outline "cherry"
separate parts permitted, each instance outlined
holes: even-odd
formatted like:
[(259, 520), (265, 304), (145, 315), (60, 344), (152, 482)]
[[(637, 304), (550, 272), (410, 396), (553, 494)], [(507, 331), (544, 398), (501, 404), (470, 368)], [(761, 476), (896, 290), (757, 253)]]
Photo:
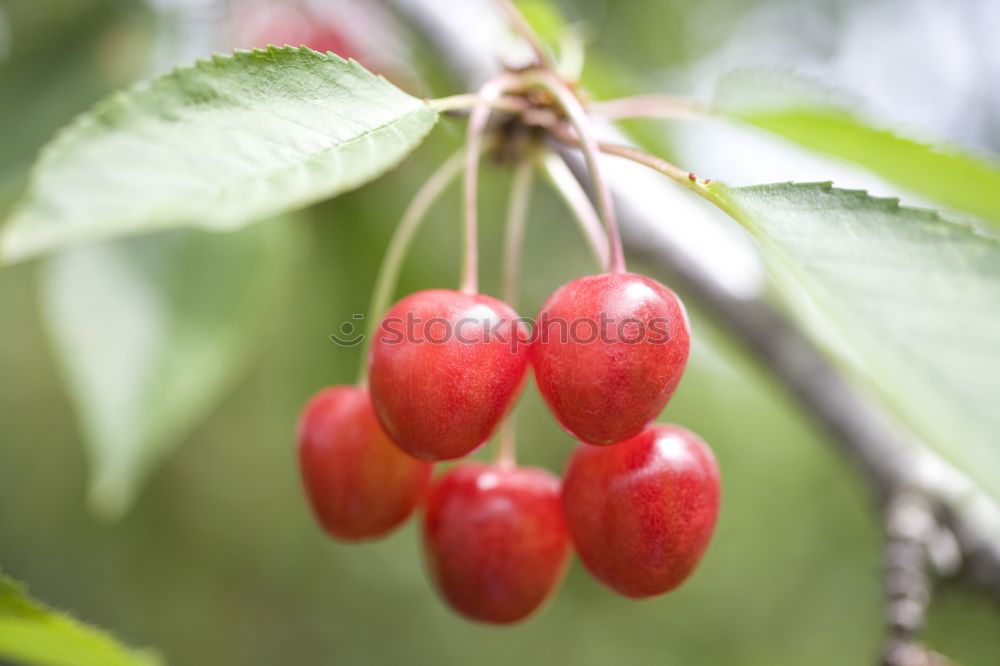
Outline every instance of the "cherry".
[(689, 325), (683, 305), (671, 290), (650, 278), (630, 273), (612, 273), (577, 279), (558, 289), (543, 305), (538, 317), (538, 330), (532, 353), (532, 361), (539, 391), (562, 426), (579, 439), (590, 444), (609, 444), (635, 436), (660, 413), (673, 393), (682, 375), (689, 351)]
[(571, 458), (565, 474), (562, 500), (568, 526), (577, 550), (585, 566), (598, 579), (621, 594), (631, 597), (645, 597), (664, 593), (676, 587), (688, 577), (701, 559), (713, 532), (719, 505), (719, 475), (715, 458), (706, 444), (693, 433), (674, 425), (657, 425), (649, 428), (636, 437), (609, 447), (579, 446)]
[(491, 465), (471, 461), (456, 466), (434, 483), (428, 496), (423, 524), (424, 550), (431, 575), (445, 599), (458, 612), (474, 620), (503, 624), (517, 622), (535, 611), (557, 586), (564, 571), (569, 549), (569, 539), (559, 498), (560, 484), (557, 477), (540, 468), (521, 468), (502, 463)]
[(409, 295), (395, 305), (382, 321), (372, 343), (369, 378), (371, 394), (378, 418), (397, 445), (414, 457), (425, 460), (445, 460), (463, 456), (486, 441), (512, 403), (523, 383), (528, 363), (528, 330), (509, 306), (489, 296), (445, 290), (428, 290)]
[(429, 483), (431, 466), (408, 456), (397, 448), (383, 431), (376, 418), (366, 389), (354, 386), (339, 386), (325, 389), (314, 396), (306, 406), (300, 419), (298, 435), (300, 471), (313, 511), (325, 530), (334, 537), (346, 541), (362, 540), (384, 535), (404, 521), (423, 497)]
[(234, 27), (236, 45), (240, 47), (254, 47), (263, 48), (270, 44), (299, 46), (304, 45), (321, 52), (331, 51), (345, 58), (356, 57), (358, 51), (349, 37), (321, 17), (315, 16), (304, 3), (294, 2), (277, 4), (270, 2), (256, 2), (242, 8), (235, 16)]

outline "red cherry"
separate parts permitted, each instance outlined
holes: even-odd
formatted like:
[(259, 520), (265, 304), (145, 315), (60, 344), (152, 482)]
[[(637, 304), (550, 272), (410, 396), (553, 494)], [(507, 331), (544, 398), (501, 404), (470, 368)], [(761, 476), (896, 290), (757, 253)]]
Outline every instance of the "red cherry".
[(358, 53), (348, 34), (337, 29), (341, 26), (335, 26), (312, 14), (307, 6), (300, 3), (275, 4), (271, 2), (257, 2), (241, 8), (234, 18), (234, 40), (237, 46), (246, 48), (251, 47), (263, 48), (270, 44), (280, 46), (287, 45), (296, 46), (305, 45), (319, 52), (331, 51), (345, 58), (356, 57)]
[(611, 444), (634, 436), (659, 415), (676, 388), (684, 369), (689, 349), (689, 326), (683, 304), (670, 289), (647, 277), (627, 273), (597, 275), (572, 281), (555, 292), (542, 307), (538, 319), (538, 331), (532, 353), (532, 361), (539, 391), (562, 426), (579, 439), (590, 444)]
[(527, 370), (529, 331), (510, 307), (494, 298), (445, 290), (430, 290), (411, 294), (395, 305), (383, 319), (372, 345), (369, 382), (376, 413), (387, 432), (404, 451), (419, 459), (438, 460), (458, 458), (472, 451), (488, 439), (520, 390)]
[(373, 538), (386, 534), (405, 520), (422, 498), (429, 483), (431, 466), (408, 456), (394, 445), (377, 422), (367, 390), (354, 386), (339, 386), (325, 389), (314, 396), (303, 411), (299, 425), (298, 438), (300, 469), (305, 488), (316, 517), (328, 533), (338, 539), (349, 541)]
[(706, 444), (693, 433), (674, 425), (655, 425), (636, 437), (609, 447), (579, 446), (571, 458), (565, 475), (562, 500), (569, 529), (582, 562), (594, 576), (617, 592), (630, 597), (645, 597), (664, 593), (676, 587), (688, 577), (701, 559), (713, 532), (719, 505), (719, 475), (715, 458)]
[(473, 462), (457, 465), (434, 484), (428, 496), (423, 524), (424, 550), (431, 575), (445, 599), (455, 610), (471, 619), (500, 624), (517, 622), (535, 611), (556, 587), (564, 571), (568, 553), (569, 539), (559, 498), (560, 484), (557, 477), (540, 468), (520, 468), (502, 464), (490, 465)]

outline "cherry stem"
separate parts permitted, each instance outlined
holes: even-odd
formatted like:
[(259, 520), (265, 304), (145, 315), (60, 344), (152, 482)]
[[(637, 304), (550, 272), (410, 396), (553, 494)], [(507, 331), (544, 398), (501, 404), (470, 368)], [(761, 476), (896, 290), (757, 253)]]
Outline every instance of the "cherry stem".
[(591, 177), (609, 242), (609, 254), (608, 271), (614, 273), (626, 272), (621, 240), (610, 189), (600, 165), (599, 154), (599, 145), (593, 133), (589, 120), (581, 103), (564, 82), (551, 72), (543, 70), (532, 70), (521, 75), (526, 83), (541, 86), (553, 95), (568, 117), (579, 138), (577, 145), (581, 148)]
[(466, 93), (427, 100), (427, 103), (439, 112), (462, 111), (470, 110), (480, 104), (485, 104), (494, 109), (518, 113), (526, 110), (530, 107), (523, 98), (502, 96), (492, 100), (486, 99), (475, 93)]
[(607, 238), (601, 225), (600, 219), (589, 198), (579, 182), (561, 157), (549, 151), (541, 160), (541, 164), (550, 182), (572, 213), (589, 245), (599, 266), (603, 267), (607, 265), (609, 252)]
[(588, 112), (606, 119), (613, 120), (632, 118), (663, 118), (682, 119), (702, 116), (707, 113), (707, 109), (696, 100), (658, 95), (641, 95), (593, 103), (587, 107)]
[(357, 385), (363, 385), (367, 382), (368, 360), (368, 351), (382, 317), (389, 306), (395, 290), (402, 265), (417, 231), (430, 209), (447, 187), (461, 172), (464, 162), (464, 150), (459, 150), (447, 159), (423, 184), (407, 206), (390, 240), (378, 272), (367, 312), (368, 321)]
[(502, 74), (487, 81), (480, 89), (478, 94), (479, 100), (472, 108), (468, 124), (464, 187), (464, 208), (463, 212), (464, 254), (462, 274), (460, 288), (463, 293), (473, 294), (478, 292), (478, 244), (477, 231), (478, 227), (477, 208), (478, 171), (484, 136), (491, 112), (490, 104), (516, 83), (518, 79), (508, 74)]
[(504, 14), (511, 26), (529, 45), (533, 53), (538, 66), (547, 69), (552, 69), (554, 64), (540, 38), (511, 0), (496, 0), (496, 4)]
[(502, 298), (514, 308), (518, 300), (518, 290), (522, 259), (523, 242), (531, 195), (535, 165), (531, 158), (520, 161), (514, 170), (508, 202), (507, 216), (505, 226), (503, 275), (503, 287)]
[[(534, 160), (529, 158), (520, 161), (514, 171), (509, 195), (505, 228), (503, 270), (503, 299), (515, 308), (518, 300), (524, 236), (530, 203), (535, 166)], [(498, 465), (512, 467), (516, 465), (516, 412), (512, 411), (502, 422), (500, 427), (497, 460)]]
[(496, 462), (499, 466), (506, 467), (516, 467), (516, 427), (515, 412), (512, 411), (503, 421), (500, 426), (498, 438), (499, 444)]

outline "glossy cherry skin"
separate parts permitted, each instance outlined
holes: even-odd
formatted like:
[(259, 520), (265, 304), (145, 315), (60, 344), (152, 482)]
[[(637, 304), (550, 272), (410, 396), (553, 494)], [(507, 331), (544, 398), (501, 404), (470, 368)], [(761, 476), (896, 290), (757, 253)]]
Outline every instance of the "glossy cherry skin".
[(445, 599), (456, 611), (473, 620), (502, 624), (517, 622), (534, 612), (560, 583), (565, 568), (570, 544), (560, 501), (560, 484), (558, 478), (543, 469), (471, 462), (456, 466), (434, 483), (427, 499), (423, 525), (424, 553), (431, 576)]
[(399, 301), (383, 319), (372, 343), (369, 378), (374, 407), (382, 425), (399, 447), (416, 458), (433, 461), (458, 458), (472, 451), (488, 439), (519, 393), (527, 371), (530, 333), (512, 308), (489, 296), (445, 290), (428, 290), (414, 293)]
[(575, 280), (558, 289), (540, 309), (532, 352), (532, 362), (539, 391), (561, 425), (580, 440), (592, 444), (611, 444), (634, 436), (659, 415), (673, 393), (683, 373), (689, 350), (689, 325), (683, 305), (672, 291), (654, 280), (634, 273), (596, 275)]
[(298, 432), (298, 448), (301, 476), (314, 513), (321, 525), (331, 536), (344, 541), (365, 540), (385, 535), (404, 521), (422, 499), (429, 485), (431, 465), (408, 456), (394, 445), (376, 419), (367, 390), (353, 385), (326, 388), (311, 399), (301, 415)]
[(691, 432), (674, 425), (654, 425), (635, 438), (607, 447), (579, 446), (569, 461), (564, 479), (562, 500), (566, 518), (577, 552), (587, 569), (598, 579), (622, 595), (638, 598), (661, 594), (675, 588), (692, 573), (708, 546), (717, 518), (720, 493), (718, 468), (712, 452), (704, 442)]

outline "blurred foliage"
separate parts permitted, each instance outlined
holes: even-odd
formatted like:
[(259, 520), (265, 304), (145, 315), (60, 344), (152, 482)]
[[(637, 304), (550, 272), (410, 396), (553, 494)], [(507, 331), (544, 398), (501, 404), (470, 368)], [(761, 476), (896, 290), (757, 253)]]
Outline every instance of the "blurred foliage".
[(713, 186), (736, 217), (758, 239), (774, 280), (803, 326), (859, 377), (871, 382), (883, 398), (926, 443), (968, 475), (995, 500), (1000, 500), (1000, 448), (995, 444), (1000, 421), (995, 399), (1000, 370), (1000, 317), (1000, 239), (943, 218), (931, 211), (900, 206), (898, 200), (872, 197), (862, 191), (831, 188), (830, 184), (780, 184), (733, 188)]
[(294, 217), (289, 217), (228, 234), (181, 230), (72, 248), (45, 261), (40, 272), (40, 305), (54, 354), (76, 406), (92, 469), (89, 493), (90, 504), (105, 518), (118, 517), (126, 510), (150, 470), (231, 387), (263, 331), (270, 330), (268, 319), (278, 298), (283, 298), (290, 286), (286, 278), (297, 235)]
[[(248, 375), (154, 476), (132, 513), (115, 526), (97, 522), (82, 503), (88, 475), (82, 440), (45, 339), (37, 302), (37, 265), (0, 270), (0, 561), (6, 571), (30, 583), (36, 595), (123, 636), (129, 644), (154, 645), (169, 664), (546, 664), (557, 660), (581, 666), (644, 663), (698, 665), (869, 664), (881, 633), (879, 530), (860, 482), (764, 372), (691, 304), (695, 341), (689, 370), (665, 416), (700, 433), (716, 450), (725, 480), (719, 529), (702, 567), (682, 589), (643, 603), (621, 599), (600, 587), (574, 562), (564, 587), (542, 614), (517, 628), (498, 629), (468, 623), (447, 610), (424, 579), (415, 523), (382, 542), (349, 547), (331, 543), (315, 526), (300, 489), (291, 433), (299, 409), (314, 390), (354, 378), (359, 352), (333, 346), (326, 335), (365, 307), (381, 254), (407, 199), (430, 170), (456, 145), (462, 123), (447, 120), (410, 161), (375, 184), (307, 211), (294, 228), (304, 236), (285, 277), (293, 287), (269, 312), (266, 334)], [(11, 98), (25, 101), (0, 108), (25, 147), (18, 151), (0, 150), (0, 172), (22, 179), (24, 164), (52, 131), (116, 83), (104, 75), (100, 53), (109, 21), (125, 20), (137, 31), (146, 30), (141, 9), (126, 4), (34, 0), (13, 4), (34, 18), (8, 16), (15, 28), (14, 51), (0, 71), (4, 83), (30, 60), (49, 74), (20, 74)], [(627, 3), (583, 2), (565, 6), (570, 15), (601, 26), (600, 46), (627, 71), (644, 72), (695, 56), (685, 48), (686, 3), (637, 0)], [(562, 281), (594, 270), (588, 253), (557, 199), (540, 187), (528, 229), (522, 311), (531, 313)], [(993, 666), (1000, 651), (997, 610), (964, 590), (948, 590), (933, 607), (928, 641), (964, 666)], [(435, 209), (404, 271), (400, 292), (457, 283), (458, 198), (454, 190)], [(560, 469), (573, 443), (554, 423), (532, 388), (518, 406), (521, 457), (528, 463)], [(500, 247), (502, 211), (508, 178), (501, 168), (484, 171), (482, 248)], [(80, 50), (58, 46), (64, 37), (44, 17), (62, 7), (82, 8), (68, 27)], [(497, 293), (498, 258), (488, 251), (482, 258), (483, 288)], [(710, 27), (710, 41), (724, 39), (748, 0)], [(78, 67), (96, 74), (64, 89), (60, 77)]]
[(845, 104), (842, 93), (822, 87), (816, 82), (784, 72), (745, 69), (732, 72), (721, 78), (716, 88), (714, 102), (716, 110), (812, 149), (865, 166), (881, 176), (909, 190), (931, 198), (947, 206), (976, 215), (991, 223), (1000, 223), (1000, 162), (971, 154), (954, 146), (928, 145), (868, 124)]
[(0, 105), (0, 123), (5, 127), (18, 129), (0, 134), (0, 184), (15, 177), (20, 178), (42, 144), (51, 137), (53, 131), (98, 100), (105, 92), (128, 81), (139, 73), (146, 57), (149, 38), (145, 12), (139, 3), (108, 0), (4, 0), (0, 5), (8, 25), (10, 51), (0, 63), (0, 90), (4, 91), (6, 103)]
[(46, 666), (156, 666), (160, 662), (150, 654), (130, 651), (117, 643), (108, 635), (77, 622), (30, 599), (22, 586), (0, 572), (0, 656), (7, 656)]

